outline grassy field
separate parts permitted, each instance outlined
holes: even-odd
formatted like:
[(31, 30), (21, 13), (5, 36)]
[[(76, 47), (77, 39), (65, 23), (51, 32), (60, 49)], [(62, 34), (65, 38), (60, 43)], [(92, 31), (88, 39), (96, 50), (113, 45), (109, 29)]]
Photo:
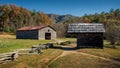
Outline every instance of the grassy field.
[[(49, 65), (48, 68), (119, 68), (120, 66), (120, 65), (114, 63), (109, 61), (101, 60), (102, 59), (92, 57), (79, 54), (71, 54), (69, 55), (64, 56), (60, 58), (59, 58)], [(51, 49), (43, 50), (43, 54), (37, 55), (24, 55), (18, 56), (20, 57), (16, 60), (18, 61), (9, 62), (5, 64), (0, 64), (0, 68), (46, 68), (46, 67), (49, 63), (50, 62), (55, 58), (61, 54), (66, 50), (61, 49), (57, 48), (59, 49)], [(51, 42), (57, 41), (58, 42), (69, 41), (67, 40), (72, 41), (76, 41), (76, 39), (74, 38), (61, 38), (54, 40), (38, 40), (22, 39), (15, 39), (15, 35), (1, 35), (0, 33), (0, 53), (3, 53), (13, 51), (17, 49), (25, 48), (29, 48), (33, 45), (41, 44)], [(77, 51), (78, 53), (81, 52), (94, 55), (103, 57), (115, 60), (116, 61), (120, 62), (120, 48), (118, 45), (117, 49), (109, 48), (112, 46), (110, 46), (108, 41), (104, 41), (104, 47), (105, 45), (104, 49), (100, 49), (90, 48), (80, 49), (74, 50), (72, 51)], [(77, 45), (75, 44), (71, 44), (68, 46), (73, 46), (73, 47)]]
[[(44, 67), (53, 59), (62, 53), (62, 50), (58, 49), (54, 50), (56, 49), (46, 49), (48, 50), (43, 50), (43, 54), (37, 55), (24, 55), (18, 56), (20, 57), (16, 60), (18, 61), (10, 62), (9, 62), (5, 64), (0, 64), (0, 68), (39, 68)], [(17, 39), (16, 40), (15, 35), (11, 35), (5, 34), (6, 35), (0, 34), (0, 53), (3, 53), (13, 51), (17, 49), (28, 48), (29, 48), (33, 45), (43, 44), (46, 43), (54, 41), (52, 40), (37, 40), (23, 39)]]
[[(103, 60), (98, 58), (93, 57), (79, 54), (70, 54), (72, 55), (68, 55), (60, 58), (55, 61), (51, 64), (50, 63), (49, 68), (119, 68), (120, 66), (120, 64), (116, 64), (110, 61)], [(112, 48), (111, 49), (111, 45), (109, 45), (109, 42), (105, 40), (104, 43), (104, 47), (105, 45), (104, 49), (89, 48), (78, 49), (74, 51), (77, 51), (79, 53), (81, 52), (93, 55), (102, 57), (106, 58), (120, 62), (120, 48), (118, 45), (116, 49)], [(72, 46), (76, 46), (74, 43)]]
[(106, 48), (102, 49), (82, 49), (78, 50), (78, 52), (82, 52), (94, 55), (103, 57), (115, 60), (120, 61), (120, 48), (114, 49), (109, 48)]
[(107, 61), (96, 58), (91, 57), (82, 55), (80, 54), (71, 54), (73, 55), (68, 55), (60, 58), (58, 59), (50, 65), (49, 64), (49, 68), (119, 68), (120, 66), (120, 65)]
[(61, 38), (54, 40), (38, 40), (24, 39), (16, 39), (15, 35), (11, 35), (5, 34), (6, 35), (0, 34), (0, 53), (2, 53), (12, 51), (16, 49), (27, 48), (29, 48), (33, 45), (44, 44), (45, 43), (57, 41), (57, 42), (62, 41), (60, 42), (64, 41), (68, 41), (66, 40), (73, 41), (75, 40), (75, 38), (69, 38), (71, 39), (65, 38)]
[(112, 48), (111, 44), (110, 46), (109, 43), (109, 42), (105, 40), (104, 43), (104, 49), (94, 49), (96, 48), (89, 49), (91, 48), (87, 49), (88, 48), (84, 49), (79, 49), (78, 52), (82, 52), (94, 55), (103, 57), (115, 60), (120, 61), (120, 46), (116, 46), (116, 49)]
[(12, 51), (16, 49), (25, 48), (30, 48), (32, 45), (36, 45), (50, 42), (52, 41), (48, 40), (34, 40), (24, 39), (26, 40), (21, 39), (9, 38), (0, 38), (0, 53), (2, 53)]
[(47, 49), (49, 50), (44, 50), (44, 53), (39, 55), (24, 55), (18, 56), (20, 57), (16, 60), (18, 61), (9, 62), (5, 64), (1, 64), (0, 67), (1, 68), (45, 68), (48, 64), (49, 62), (62, 53), (62, 51), (61, 50)]
[[(20, 57), (16, 60), (18, 61), (10, 62), (9, 62), (5, 64), (0, 64), (0, 68), (45, 68), (49, 62), (55, 58), (56, 57), (60, 55), (63, 51), (59, 49), (46, 49), (48, 50), (43, 50), (43, 54), (39, 55), (24, 55), (18, 56)], [(13, 51), (17, 49), (28, 48), (29, 48), (33, 45), (43, 44), (46, 43), (56, 41), (67, 41), (67, 40), (71, 41), (75, 40), (73, 38), (69, 39), (61, 38), (54, 40), (39, 40), (23, 39), (17, 39), (16, 40), (15, 35), (11, 34), (13, 35), (6, 34), (7, 33), (3, 34), (0, 34), (0, 53), (4, 53)]]

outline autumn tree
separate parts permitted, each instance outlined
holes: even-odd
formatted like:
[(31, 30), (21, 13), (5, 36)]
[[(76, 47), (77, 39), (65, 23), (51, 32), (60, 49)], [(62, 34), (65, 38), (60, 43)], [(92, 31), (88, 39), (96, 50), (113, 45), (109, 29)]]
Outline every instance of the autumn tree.
[(116, 43), (118, 43), (119, 45), (120, 41), (120, 24), (112, 23), (114, 22), (109, 22), (108, 24), (107, 22), (106, 29), (106, 35), (107, 41), (108, 39), (111, 43), (109, 44), (114, 45)]
[(67, 24), (59, 23), (54, 24), (50, 25), (55, 29), (57, 33), (57, 37), (60, 38), (61, 37), (65, 37), (66, 36), (67, 28)]
[(7, 5), (1, 5), (0, 8), (0, 31), (11, 32), (15, 32), (16, 30), (16, 29), (26, 26), (33, 26), (42, 24), (47, 25), (49, 25), (53, 22), (51, 20), (46, 14), (38, 12), (34, 11), (36, 12), (28, 10), (22, 7), (17, 6), (12, 4), (11, 5), (5, 4)]

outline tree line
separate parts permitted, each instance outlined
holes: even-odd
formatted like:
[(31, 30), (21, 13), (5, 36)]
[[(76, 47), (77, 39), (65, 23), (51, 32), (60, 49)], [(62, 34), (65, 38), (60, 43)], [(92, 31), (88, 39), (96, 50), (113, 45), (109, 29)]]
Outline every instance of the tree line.
[(50, 18), (45, 14), (41, 12), (31, 11), (26, 9), (22, 7), (19, 7), (15, 5), (10, 5), (6, 4), (4, 5), (0, 5), (0, 31), (11, 32), (15, 32), (16, 30), (17, 29), (21, 27), (28, 26), (33, 26), (42, 24), (46, 25), (50, 25), (52, 22)]
[(110, 9), (110, 11), (108, 12), (104, 12), (104, 11), (98, 14), (99, 13), (91, 14), (85, 14), (84, 16), (77, 18), (73, 18), (68, 20), (62, 23), (69, 23), (78, 22), (91, 23), (101, 23), (106, 24), (110, 22), (120, 23), (120, 9)]

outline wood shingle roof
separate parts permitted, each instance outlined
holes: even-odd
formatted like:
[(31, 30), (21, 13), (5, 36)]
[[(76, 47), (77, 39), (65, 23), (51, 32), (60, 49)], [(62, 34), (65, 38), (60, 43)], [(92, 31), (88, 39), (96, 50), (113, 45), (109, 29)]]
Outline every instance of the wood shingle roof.
[(67, 33), (68, 32), (69, 33), (96, 33), (105, 32), (104, 25), (100, 23), (72, 23), (74, 24), (69, 24), (68, 29)]

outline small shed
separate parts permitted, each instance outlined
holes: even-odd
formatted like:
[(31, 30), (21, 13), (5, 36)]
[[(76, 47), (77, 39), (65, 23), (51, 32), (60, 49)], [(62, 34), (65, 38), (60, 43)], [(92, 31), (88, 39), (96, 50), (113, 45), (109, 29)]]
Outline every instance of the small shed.
[(17, 29), (16, 34), (16, 38), (19, 39), (32, 39), (45, 40), (49, 40), (56, 39), (56, 30), (50, 26), (29, 26), (27, 27), (23, 27), (19, 29)]
[(68, 29), (68, 31), (66, 31), (70, 34), (74, 34), (77, 35), (77, 46), (78, 48), (85, 47), (92, 47), (103, 48), (103, 33), (105, 32), (104, 25), (100, 23), (72, 23), (74, 24), (69, 24)]

